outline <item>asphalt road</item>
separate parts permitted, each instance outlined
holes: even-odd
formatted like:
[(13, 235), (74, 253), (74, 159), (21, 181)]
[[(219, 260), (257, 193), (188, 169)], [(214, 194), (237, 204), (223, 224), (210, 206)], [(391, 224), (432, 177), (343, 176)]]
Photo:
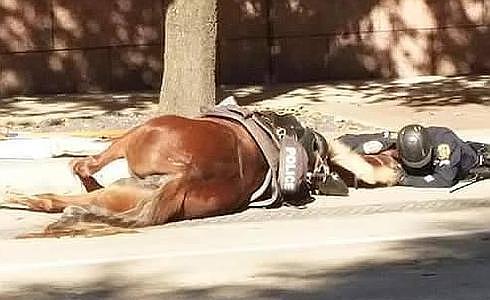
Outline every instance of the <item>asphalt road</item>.
[[(286, 207), (276, 210), (250, 210), (239, 215), (178, 223), (146, 229), (138, 233), (104, 237), (18, 240), (5, 239), (0, 241), (0, 251), (3, 261), (0, 267), (0, 299), (266, 299), (488, 299), (490, 288), (487, 280), (490, 269), (490, 199), (485, 197), (461, 199), (436, 199), (435, 194), (394, 188), (375, 191), (353, 191), (351, 203), (346, 203), (347, 198), (320, 198), (304, 210)], [(418, 199), (404, 200), (404, 196), (418, 194)], [(1, 219), (14, 211), (2, 211)], [(393, 195), (388, 203), (387, 195)]]

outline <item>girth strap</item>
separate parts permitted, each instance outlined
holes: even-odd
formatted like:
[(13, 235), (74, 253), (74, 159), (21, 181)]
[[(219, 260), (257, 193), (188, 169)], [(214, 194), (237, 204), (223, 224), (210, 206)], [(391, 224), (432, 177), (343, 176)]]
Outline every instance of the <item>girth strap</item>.
[[(216, 106), (214, 109), (203, 114), (203, 116), (214, 117), (229, 119), (239, 122), (250, 134), (253, 138), (264, 156), (269, 168), (266, 178), (259, 189), (252, 194), (249, 206), (256, 207), (266, 207), (271, 206), (282, 200), (281, 194), (279, 189), (277, 173), (279, 161), (279, 151), (280, 145), (274, 133), (258, 118), (257, 114), (236, 105), (228, 105), (224, 106)], [(270, 185), (271, 197), (264, 200), (260, 199), (268, 189)]]

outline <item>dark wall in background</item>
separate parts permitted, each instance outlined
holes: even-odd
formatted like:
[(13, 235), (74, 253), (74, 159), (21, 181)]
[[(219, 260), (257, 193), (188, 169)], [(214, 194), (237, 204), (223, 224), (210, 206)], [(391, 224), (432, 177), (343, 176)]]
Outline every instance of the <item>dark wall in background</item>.
[[(324, 80), (399, 77), (428, 74), (452, 75), (490, 72), (490, 0), (221, 0), (220, 4), (218, 76), (221, 84), (233, 84), (293, 82)], [(0, 0), (0, 95), (62, 93), (159, 89), (162, 69), (162, 26), (164, 14), (162, 0)]]
[(162, 0), (0, 0), (0, 91), (4, 94), (61, 93), (152, 89), (159, 87), (162, 62), (161, 56), (162, 26)]

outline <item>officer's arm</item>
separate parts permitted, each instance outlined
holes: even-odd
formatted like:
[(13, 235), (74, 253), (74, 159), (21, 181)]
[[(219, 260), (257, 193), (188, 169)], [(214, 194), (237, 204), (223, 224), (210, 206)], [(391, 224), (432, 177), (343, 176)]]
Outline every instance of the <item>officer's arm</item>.
[(434, 173), (426, 176), (420, 176), (406, 175), (401, 178), (399, 184), (404, 186), (425, 187), (433, 187), (435, 188), (440, 187), (451, 187), (457, 183), (457, 177), (459, 169), (460, 159), (460, 151), (453, 151), (450, 155), (450, 159), (445, 161), (444, 160), (434, 167)]
[(396, 141), (390, 137), (390, 133), (386, 132), (379, 132), (381, 133), (369, 134), (347, 134), (342, 136), (338, 138), (338, 140), (351, 148), (351, 149), (360, 154), (376, 154), (383, 151), (387, 150), (393, 146)]
[(454, 168), (450, 169), (450, 171), (448, 167), (448, 170), (445, 170), (444, 173), (435, 173), (430, 175), (424, 176), (420, 176), (406, 175), (400, 180), (399, 184), (403, 186), (424, 187), (442, 188), (446, 187), (450, 187), (457, 183), (456, 179), (457, 169), (453, 170)]

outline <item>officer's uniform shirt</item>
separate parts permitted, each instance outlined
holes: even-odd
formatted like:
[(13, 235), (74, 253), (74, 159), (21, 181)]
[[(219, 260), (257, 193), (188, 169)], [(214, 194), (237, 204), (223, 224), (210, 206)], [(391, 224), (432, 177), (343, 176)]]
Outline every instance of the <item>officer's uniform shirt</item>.
[[(476, 152), (467, 144), (458, 137), (450, 129), (442, 127), (427, 127), (426, 130), (432, 149), (432, 163), (421, 169), (411, 169), (405, 166), (404, 167), (406, 174), (399, 184), (407, 186), (424, 187), (448, 187), (452, 186), (468, 175), (468, 171), (477, 165), (478, 160)], [(373, 154), (385, 150), (392, 146), (395, 140), (391, 134), (382, 133), (378, 134), (346, 135), (338, 139), (343, 142), (359, 153), (366, 154)], [(379, 148), (378, 152), (372, 151)]]
[(458, 137), (450, 129), (442, 127), (429, 127), (426, 128), (432, 149), (432, 164), (423, 169), (419, 170), (405, 169), (407, 174), (400, 183), (401, 185), (423, 187), (448, 187), (452, 186), (468, 175), (468, 171), (477, 165), (478, 160), (476, 152), (467, 144)]

